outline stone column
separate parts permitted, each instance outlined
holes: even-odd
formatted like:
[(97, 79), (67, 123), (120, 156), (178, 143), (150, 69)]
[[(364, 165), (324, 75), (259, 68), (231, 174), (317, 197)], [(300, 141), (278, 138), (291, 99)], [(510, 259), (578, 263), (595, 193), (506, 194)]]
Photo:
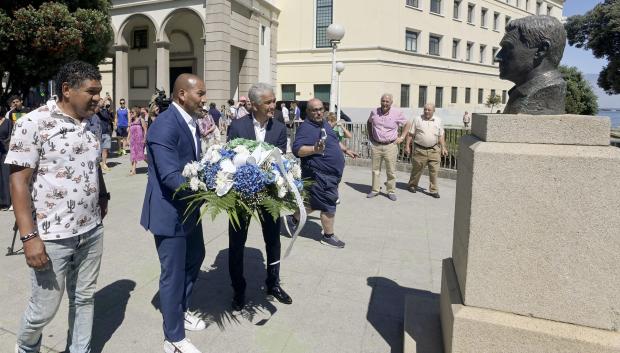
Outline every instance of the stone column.
[(585, 353), (620, 352), (620, 216), (620, 149), (610, 146), (610, 123), (608, 118), (571, 115), (540, 116), (499, 114), (477, 115), (473, 118), (472, 135), (465, 135), (460, 141), (454, 227), (453, 258), (444, 260), (441, 293), (441, 317), (445, 352), (478, 352), (529, 353), (546, 352)]
[(115, 79), (114, 77), (115, 89), (114, 106), (118, 106), (118, 103), (121, 98), (125, 99), (129, 107), (129, 79), (128, 56), (128, 49), (129, 49), (127, 45), (118, 45), (114, 47), (115, 53)]
[(219, 106), (225, 103), (230, 97), (230, 64), (231, 48), (230, 44), (231, 10), (231, 3), (227, 0), (211, 0), (207, 2), (206, 13), (204, 56), (205, 60), (205, 80), (209, 101), (214, 101)]
[(155, 43), (157, 52), (157, 56), (156, 65), (157, 69), (156, 74), (156, 88), (162, 90), (162, 89), (166, 91), (167, 96), (170, 96), (170, 82), (169, 53), (170, 43), (167, 41), (156, 41)]
[(254, 83), (258, 82), (258, 52), (260, 43), (259, 30), (259, 23), (257, 18), (258, 14), (252, 12), (249, 20), (247, 23), (247, 48), (239, 76), (239, 87), (240, 95), (247, 95), (248, 90)]

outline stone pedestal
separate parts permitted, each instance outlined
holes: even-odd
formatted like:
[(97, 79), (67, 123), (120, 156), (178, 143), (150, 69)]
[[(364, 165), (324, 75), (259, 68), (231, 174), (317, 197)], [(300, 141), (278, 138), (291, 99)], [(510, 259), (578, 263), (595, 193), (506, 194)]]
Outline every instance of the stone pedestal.
[[(569, 115), (547, 116), (509, 115), (493, 114), (473, 117), (472, 135), (463, 137), (460, 142), (452, 261), (444, 263), (441, 306), (444, 343), (447, 352), (620, 352), (620, 167), (620, 149), (609, 146), (609, 120), (605, 118)], [(528, 340), (516, 346), (515, 341)]]

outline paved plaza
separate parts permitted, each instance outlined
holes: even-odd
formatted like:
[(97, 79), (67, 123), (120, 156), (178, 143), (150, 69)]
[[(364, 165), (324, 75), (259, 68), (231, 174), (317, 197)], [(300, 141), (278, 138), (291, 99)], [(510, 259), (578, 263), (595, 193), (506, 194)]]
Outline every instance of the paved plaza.
[[(398, 172), (398, 202), (393, 202), (383, 195), (372, 199), (366, 199), (371, 177), (370, 169), (347, 166), (340, 189), (341, 200), (336, 219), (336, 234), (347, 244), (345, 249), (333, 249), (318, 243), (321, 229), (317, 214), (311, 215), (289, 258), (283, 261), (281, 272), (282, 287), (294, 298), (291, 306), (267, 300), (262, 289), (264, 278), (264, 245), (259, 226), (253, 221), (247, 241), (245, 271), (248, 286), (246, 296), (249, 304), (242, 313), (232, 313), (230, 307), (232, 293), (227, 266), (227, 219), (223, 216), (203, 222), (206, 247), (206, 256), (193, 298), (193, 308), (204, 316), (209, 324), (205, 331), (188, 333), (188, 337), (204, 352), (289, 352), (294, 353), (403, 352), (404, 297), (412, 296), (414, 315), (410, 333), (416, 342), (418, 353), (442, 353), (439, 313), (439, 297), (442, 259), (451, 256), (454, 207), (455, 180), (439, 179), (441, 199), (435, 199), (420, 192), (413, 194), (406, 191), (407, 174)], [(146, 168), (142, 165), (137, 176), (129, 177), (129, 161), (127, 157), (112, 159), (113, 170), (104, 177), (112, 196), (109, 213), (105, 221), (105, 246), (95, 303), (93, 353), (162, 352), (163, 337), (161, 316), (157, 309), (159, 265), (153, 239), (139, 224), (146, 179)], [(19, 256), (0, 256), (0, 353), (12, 353), (19, 321), (28, 299), (30, 288), (30, 276), (24, 258)], [(55, 319), (44, 331), (42, 352), (62, 352), (66, 341), (67, 303), (65, 298)], [(13, 212), (0, 212), (0, 220), (2, 255), (12, 239)], [(283, 250), (291, 240), (282, 236)], [(428, 186), (428, 177), (422, 177), (421, 186)]]

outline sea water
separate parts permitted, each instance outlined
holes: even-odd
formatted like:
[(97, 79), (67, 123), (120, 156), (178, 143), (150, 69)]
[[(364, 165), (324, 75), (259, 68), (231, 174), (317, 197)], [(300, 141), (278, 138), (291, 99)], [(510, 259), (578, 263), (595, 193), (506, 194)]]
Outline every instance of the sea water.
[(600, 116), (606, 116), (610, 118), (611, 122), (611, 127), (614, 128), (620, 128), (620, 110), (615, 110), (617, 111), (599, 111), (597, 115)]

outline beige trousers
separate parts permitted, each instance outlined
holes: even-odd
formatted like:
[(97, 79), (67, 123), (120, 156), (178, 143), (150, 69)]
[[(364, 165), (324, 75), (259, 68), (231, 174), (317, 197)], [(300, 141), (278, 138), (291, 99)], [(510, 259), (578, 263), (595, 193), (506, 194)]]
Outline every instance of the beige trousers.
[(387, 189), (387, 193), (395, 193), (396, 179), (395, 173), (398, 150), (398, 146), (395, 142), (388, 145), (373, 144), (371, 148), (372, 154), (372, 192), (379, 192), (380, 188), (381, 166), (382, 162), (385, 161), (385, 165), (387, 177), (386, 187)]
[(430, 184), (429, 193), (438, 193), (437, 176), (440, 164), (441, 155), (439, 146), (437, 144), (434, 148), (428, 149), (419, 148), (414, 145), (414, 150), (412, 158), (412, 168), (409, 183), (409, 187), (417, 187), (424, 168), (428, 164)]

